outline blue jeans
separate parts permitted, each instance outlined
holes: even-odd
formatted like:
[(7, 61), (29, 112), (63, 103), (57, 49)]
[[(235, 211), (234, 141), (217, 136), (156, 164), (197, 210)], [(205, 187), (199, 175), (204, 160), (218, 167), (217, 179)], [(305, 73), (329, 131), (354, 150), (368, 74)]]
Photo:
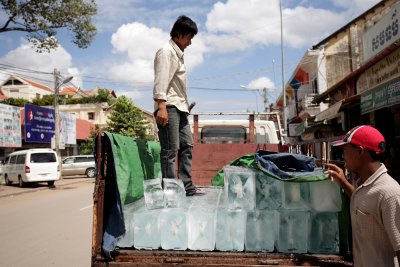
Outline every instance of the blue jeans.
[[(190, 125), (188, 119), (188, 115), (184, 112), (179, 111), (175, 106), (167, 106), (168, 118), (168, 124), (164, 126), (160, 125), (157, 125), (159, 130), (158, 132), (161, 148), (161, 170), (163, 178), (177, 178), (181, 179), (185, 187), (186, 192), (190, 192), (196, 189), (192, 182), (191, 172), (192, 160), (193, 138), (190, 128)], [(178, 156), (178, 176), (176, 173), (176, 156)]]

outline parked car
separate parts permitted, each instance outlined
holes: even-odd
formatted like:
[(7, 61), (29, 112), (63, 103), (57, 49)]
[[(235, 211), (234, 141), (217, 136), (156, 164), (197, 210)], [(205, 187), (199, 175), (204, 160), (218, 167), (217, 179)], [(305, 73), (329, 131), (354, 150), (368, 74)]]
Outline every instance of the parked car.
[(59, 180), (61, 176), (60, 171), (60, 163), (54, 150), (41, 148), (43, 149), (32, 149), (17, 151), (10, 154), (7, 158), (6, 164), (2, 166), (6, 185), (10, 185), (14, 182), (18, 182), (19, 186), (22, 187), (27, 183), (32, 182), (47, 182), (49, 186), (52, 186), (56, 180)]
[(80, 155), (78, 156), (73, 156), (67, 157), (62, 161), (62, 165), (61, 172), (63, 176), (78, 175), (85, 175), (90, 178), (94, 177), (96, 173), (95, 166), (95, 160), (93, 155)]

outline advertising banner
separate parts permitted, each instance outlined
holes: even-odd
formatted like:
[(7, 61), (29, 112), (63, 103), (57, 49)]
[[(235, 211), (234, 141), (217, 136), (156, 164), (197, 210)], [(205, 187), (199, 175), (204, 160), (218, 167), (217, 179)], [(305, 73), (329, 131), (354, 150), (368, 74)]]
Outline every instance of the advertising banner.
[(51, 139), (54, 135), (55, 131), (55, 113), (53, 109), (41, 107), (29, 104), (25, 104), (25, 132), (26, 142), (51, 143)]
[(21, 125), (20, 108), (18, 107), (2, 104), (0, 104), (0, 147), (22, 147), (21, 136)]
[(76, 144), (76, 116), (65, 112), (60, 112), (60, 127), (61, 131), (60, 136), (60, 145), (61, 147), (66, 144)]

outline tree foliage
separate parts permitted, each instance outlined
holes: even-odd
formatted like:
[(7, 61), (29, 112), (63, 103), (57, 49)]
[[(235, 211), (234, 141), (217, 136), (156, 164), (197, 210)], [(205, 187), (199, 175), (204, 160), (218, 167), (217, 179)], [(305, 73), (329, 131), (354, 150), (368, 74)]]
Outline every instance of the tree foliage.
[(47, 51), (57, 48), (59, 44), (56, 38), (57, 30), (62, 29), (66, 29), (74, 34), (72, 41), (80, 48), (87, 48), (93, 39), (96, 33), (96, 29), (91, 21), (93, 16), (97, 14), (97, 8), (95, 0), (23, 0), (19, 1), (13, 0), (0, 0), (1, 8), (7, 17), (1, 20), (5, 22), (3, 26), (0, 26), (0, 32), (19, 31), (27, 33), (27, 38), (34, 46), (38, 52)]
[(52, 106), (54, 103), (54, 95), (43, 95), (43, 97), (41, 98), (36, 98), (32, 100), (32, 104), (39, 106)]
[(109, 117), (108, 126), (103, 130), (107, 131), (120, 134), (125, 136), (129, 136), (135, 138), (147, 139), (146, 132), (146, 127), (149, 125), (145, 118), (142, 110), (134, 105), (132, 101), (124, 96), (120, 96), (117, 100), (113, 106), (113, 109)]
[(24, 107), (24, 105), (30, 103), (30, 101), (23, 98), (8, 98), (4, 100), (0, 103), (4, 104), (20, 107)]
[(98, 103), (102, 103), (107, 102), (111, 106), (114, 102), (115, 104), (115, 99), (111, 96), (108, 89), (104, 89), (100, 88), (99, 89), (96, 95), (85, 96), (81, 98), (75, 98), (69, 97), (65, 99), (65, 103), (68, 104), (79, 104)]

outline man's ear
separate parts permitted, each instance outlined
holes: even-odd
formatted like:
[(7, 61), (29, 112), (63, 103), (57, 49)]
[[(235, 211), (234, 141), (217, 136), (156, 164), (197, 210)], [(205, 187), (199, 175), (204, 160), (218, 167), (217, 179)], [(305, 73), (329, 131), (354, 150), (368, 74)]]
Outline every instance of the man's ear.
[(357, 148), (359, 156), (360, 155), (362, 155), (365, 151), (365, 150), (362, 146), (358, 146)]

